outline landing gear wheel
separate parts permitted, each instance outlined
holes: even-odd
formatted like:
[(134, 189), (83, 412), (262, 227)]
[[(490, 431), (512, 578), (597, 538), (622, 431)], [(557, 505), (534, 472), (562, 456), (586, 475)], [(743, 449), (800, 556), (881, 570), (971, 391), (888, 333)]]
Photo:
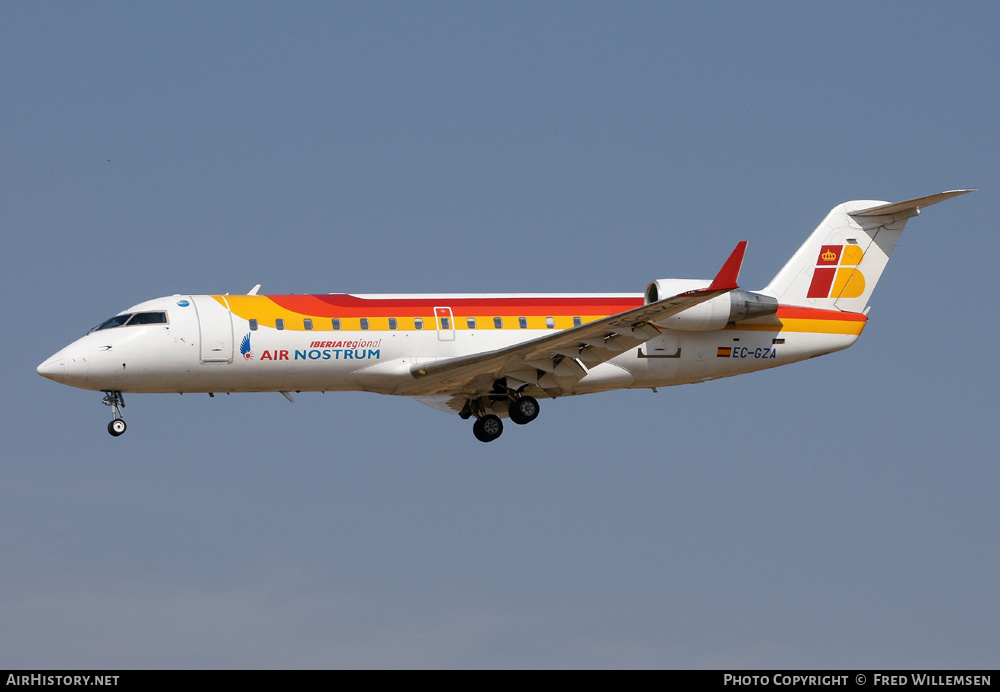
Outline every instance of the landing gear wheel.
[(530, 396), (520, 396), (511, 403), (508, 414), (511, 420), (516, 424), (523, 425), (532, 421), (538, 416), (540, 408), (537, 400)]
[(503, 425), (501, 420), (497, 415), (490, 414), (477, 419), (473, 426), (473, 431), (476, 438), (483, 442), (490, 442), (498, 438), (503, 433)]
[(108, 425), (108, 431), (112, 436), (117, 437), (123, 434), (126, 429), (126, 424), (122, 417), (121, 409), (125, 406), (123, 394), (119, 391), (104, 390), (104, 395), (103, 403), (112, 408), (112, 420)]

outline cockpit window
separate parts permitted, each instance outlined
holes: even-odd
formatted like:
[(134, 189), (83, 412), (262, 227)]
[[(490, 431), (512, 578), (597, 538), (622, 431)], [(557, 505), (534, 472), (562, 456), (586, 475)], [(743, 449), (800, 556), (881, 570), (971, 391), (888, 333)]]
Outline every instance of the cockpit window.
[(166, 324), (167, 321), (165, 312), (145, 312), (141, 313), (136, 313), (128, 323), (129, 326), (143, 324)]
[(140, 313), (129, 313), (116, 316), (102, 323), (90, 331), (97, 331), (119, 327), (127, 324), (128, 326), (150, 324), (167, 324), (166, 312), (144, 312)]
[(96, 331), (118, 327), (126, 323), (132, 316), (132, 314), (128, 314), (118, 315), (100, 324), (92, 329), (91, 331)]

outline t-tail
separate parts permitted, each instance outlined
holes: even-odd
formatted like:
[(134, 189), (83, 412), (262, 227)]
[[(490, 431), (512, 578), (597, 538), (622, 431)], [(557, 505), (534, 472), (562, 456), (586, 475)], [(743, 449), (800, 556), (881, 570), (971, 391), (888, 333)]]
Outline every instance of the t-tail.
[(780, 304), (863, 313), (874, 289), (902, 232), (907, 220), (919, 214), (922, 208), (975, 190), (965, 189), (949, 191), (896, 203), (863, 200), (846, 202), (834, 208), (762, 292), (777, 298)]

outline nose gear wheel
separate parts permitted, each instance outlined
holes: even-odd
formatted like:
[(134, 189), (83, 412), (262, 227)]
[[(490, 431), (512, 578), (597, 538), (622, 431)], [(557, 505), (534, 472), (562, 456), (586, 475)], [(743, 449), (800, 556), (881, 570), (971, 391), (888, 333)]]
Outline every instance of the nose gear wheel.
[(125, 405), (123, 396), (120, 391), (109, 391), (105, 390), (103, 402), (106, 406), (111, 406), (113, 416), (112, 420), (108, 425), (108, 431), (112, 436), (117, 437), (121, 435), (125, 432), (127, 427), (122, 415), (122, 410)]

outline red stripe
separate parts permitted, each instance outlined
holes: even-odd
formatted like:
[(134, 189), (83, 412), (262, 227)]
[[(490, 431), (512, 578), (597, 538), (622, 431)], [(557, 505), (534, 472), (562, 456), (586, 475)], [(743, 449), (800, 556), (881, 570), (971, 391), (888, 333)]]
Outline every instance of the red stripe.
[(293, 312), (320, 317), (343, 317), (362, 316), (377, 317), (422, 315), (431, 314), (435, 307), (449, 306), (456, 315), (508, 315), (515, 314), (524, 316), (587, 315), (612, 315), (642, 305), (642, 297), (626, 298), (603, 297), (585, 298), (532, 298), (528, 297), (502, 298), (453, 298), (445, 296), (413, 298), (367, 299), (344, 294), (328, 295), (275, 295), (265, 296), (279, 306)]
[[(642, 297), (544, 298), (517, 297), (509, 298), (451, 298), (446, 296), (417, 298), (366, 299), (344, 294), (327, 295), (272, 295), (267, 297), (282, 308), (302, 314), (320, 317), (348, 317), (357, 316), (380, 317), (401, 317), (433, 314), (434, 307), (449, 306), (456, 315), (511, 315), (534, 316), (577, 315), (612, 315), (642, 305)], [(859, 313), (795, 306), (779, 305), (777, 318), (866, 322), (866, 316)]]
[(864, 314), (795, 306), (787, 306), (779, 305), (777, 313), (777, 318), (846, 321), (859, 321), (864, 322), (868, 319)]

